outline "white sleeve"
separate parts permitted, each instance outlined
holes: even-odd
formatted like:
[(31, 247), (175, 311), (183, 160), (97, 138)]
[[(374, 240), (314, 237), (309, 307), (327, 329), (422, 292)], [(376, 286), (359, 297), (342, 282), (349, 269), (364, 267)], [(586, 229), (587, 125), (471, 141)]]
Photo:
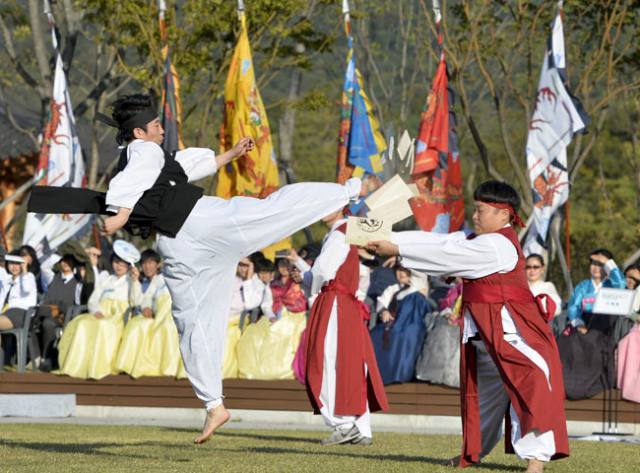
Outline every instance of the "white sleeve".
[(465, 232), (461, 231), (448, 234), (420, 231), (405, 231), (401, 232), (392, 232), (391, 242), (399, 245), (406, 244), (424, 244), (441, 243), (445, 241), (461, 241), (466, 240), (467, 236)]
[(633, 312), (637, 312), (640, 311), (640, 287), (639, 287), (635, 289), (635, 295), (633, 304), (632, 309)]
[(125, 168), (110, 181), (106, 197), (107, 210), (116, 213), (121, 206), (132, 210), (145, 191), (151, 188), (156, 181), (164, 165), (164, 152), (157, 144), (150, 142), (134, 142), (128, 146), (129, 160)]
[(243, 301), (244, 300), (245, 309), (252, 309), (257, 307), (261, 304), (262, 300), (262, 294), (264, 290), (264, 284), (255, 276), (251, 279), (242, 282)]
[(94, 289), (88, 301), (88, 309), (89, 313), (94, 314), (101, 311), (100, 302), (100, 298), (102, 293), (104, 289), (105, 283), (109, 280), (107, 279), (95, 283)]
[(388, 309), (394, 294), (400, 290), (399, 284), (393, 284), (385, 289), (381, 295), (377, 299), (376, 312), (380, 312), (385, 309)]
[(212, 175), (217, 172), (217, 164), (215, 158), (215, 153), (213, 150), (205, 148), (189, 148), (177, 152), (175, 159), (181, 165), (188, 177), (189, 182), (195, 181)]
[[(517, 250), (507, 238), (497, 233), (492, 233), (481, 235), (472, 240), (460, 239), (460, 232), (456, 232), (448, 238), (443, 238), (438, 242), (430, 243), (417, 239), (413, 242), (399, 243), (399, 248), (403, 266), (424, 271), (429, 275), (436, 276), (453, 277), (457, 276), (471, 279), (475, 279), (499, 272), (508, 272), (514, 269), (518, 259)], [(392, 234), (392, 243), (395, 238)]]
[(75, 293), (74, 302), (75, 305), (80, 305), (81, 303), (81, 296), (82, 292), (83, 284), (80, 280), (79, 282), (77, 282)]
[(319, 293), (323, 285), (333, 279), (334, 279), (340, 266), (345, 262), (351, 246), (345, 242), (345, 234), (339, 231), (334, 231), (329, 235), (327, 239), (323, 244), (321, 252), (310, 271), (312, 278), (310, 295), (313, 296)]
[[(152, 303), (146, 307), (152, 307), (153, 295), (155, 292), (154, 290), (146, 300), (145, 297), (147, 293), (143, 294), (141, 284), (139, 280), (134, 281), (128, 274), (130, 289), (129, 290), (129, 301), (130, 305), (134, 307), (136, 306), (145, 307), (144, 303), (147, 301)], [(149, 293), (149, 291), (146, 292)]]
[(305, 260), (299, 257), (298, 258), (293, 265), (302, 273), (309, 271), (311, 267)]
[(50, 285), (55, 275), (52, 267), (62, 259), (61, 255), (56, 254), (52, 254), (45, 259), (41, 264), (41, 273), (47, 285)]
[(273, 311), (273, 294), (271, 288), (267, 287), (264, 293), (264, 297), (260, 307), (262, 311), (268, 318), (272, 319), (276, 317)]
[[(9, 280), (0, 280), (0, 303), (4, 302), (6, 298), (6, 293), (8, 289), (9, 285)], [(3, 307), (0, 307), (0, 312), (2, 311)]]
[(26, 274), (21, 274), (19, 278), (20, 286), (20, 298), (27, 298), (37, 292), (37, 285), (35, 277), (32, 272), (31, 274), (30, 272)]

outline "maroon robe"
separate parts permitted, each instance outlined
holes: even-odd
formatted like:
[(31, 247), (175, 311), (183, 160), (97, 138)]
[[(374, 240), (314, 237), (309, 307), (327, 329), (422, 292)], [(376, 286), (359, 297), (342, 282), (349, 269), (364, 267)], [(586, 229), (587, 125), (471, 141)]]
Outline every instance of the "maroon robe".
[[(564, 408), (565, 397), (561, 364), (556, 344), (550, 326), (544, 317), (535, 298), (530, 291), (525, 271), (526, 261), (515, 231), (510, 227), (497, 231), (506, 238), (517, 248), (518, 260), (514, 269), (507, 273), (494, 273), (482, 278), (464, 280), (462, 314), (468, 307), (479, 335), (496, 365), (511, 401), (520, 421), (522, 437), (536, 428), (542, 433), (553, 431), (556, 451), (553, 460), (569, 456), (569, 449)], [(475, 350), (467, 344), (461, 344), (461, 404), (463, 427), (463, 449), (459, 465), (463, 467), (478, 462), (482, 447)], [(529, 346), (542, 356), (548, 366), (551, 392), (543, 371), (524, 355), (504, 340), (501, 311), (504, 305), (508, 308), (523, 338)], [(506, 443), (506, 453), (513, 453), (510, 437), (509, 412), (507, 408)]]
[[(337, 297), (338, 331), (336, 397), (335, 414), (360, 416), (365, 413), (368, 399), (370, 412), (381, 410), (388, 411), (388, 404), (366, 322), (370, 316), (364, 305), (355, 296), (359, 282), (359, 260), (356, 246), (351, 245), (345, 262), (340, 266), (334, 279), (326, 285), (316, 299), (310, 311), (307, 333), (306, 360), (306, 383), (307, 392), (315, 413), (319, 415), (322, 404), (319, 398), (322, 384), (324, 361), (324, 343), (334, 301)], [(346, 223), (335, 230), (345, 233)], [(365, 362), (368, 368), (365, 375)]]

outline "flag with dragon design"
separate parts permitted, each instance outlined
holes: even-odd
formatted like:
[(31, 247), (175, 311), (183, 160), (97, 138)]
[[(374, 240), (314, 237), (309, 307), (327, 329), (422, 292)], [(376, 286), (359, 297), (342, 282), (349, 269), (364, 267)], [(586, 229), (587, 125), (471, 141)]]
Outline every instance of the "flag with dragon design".
[[(252, 136), (256, 142), (253, 150), (219, 170), (216, 195), (228, 199), (234, 196), (247, 196), (263, 199), (279, 189), (278, 168), (266, 111), (257, 86), (244, 14), (241, 13), (241, 33), (233, 55), (225, 86), (224, 118), (221, 131), (221, 153), (231, 148), (242, 136)], [(272, 260), (276, 250), (291, 248), (291, 238), (287, 238), (263, 250), (266, 257)]]
[[(55, 71), (53, 91), (49, 113), (43, 135), (39, 159), (35, 173), (35, 185), (41, 185), (67, 187), (87, 187), (87, 182), (84, 164), (68, 89), (68, 85), (53, 25), (51, 29), (55, 54)], [(28, 213), (23, 238), (23, 244), (32, 246), (40, 256), (48, 255), (68, 239), (85, 234), (94, 218), (85, 214), (38, 214)]]
[[(410, 200), (413, 213), (420, 228), (425, 231), (444, 233), (457, 231), (464, 221), (465, 217), (460, 159), (458, 146), (456, 117), (453, 110), (454, 94), (448, 83), (448, 75), (441, 32), (438, 36), (441, 52), (440, 62), (429, 94), (422, 112), (416, 145), (414, 165), (411, 176), (411, 182), (417, 185), (420, 195)], [(440, 19), (436, 25), (440, 28)]]
[(533, 114), (530, 122), (526, 148), (527, 164), (533, 191), (534, 219), (523, 248), (525, 254), (541, 253), (548, 231), (550, 222), (556, 210), (568, 200), (570, 190), (566, 149), (572, 140), (574, 133), (583, 131), (591, 120), (579, 101), (569, 93), (567, 85), (566, 61), (562, 20), (562, 10), (558, 9), (553, 22), (542, 66)]

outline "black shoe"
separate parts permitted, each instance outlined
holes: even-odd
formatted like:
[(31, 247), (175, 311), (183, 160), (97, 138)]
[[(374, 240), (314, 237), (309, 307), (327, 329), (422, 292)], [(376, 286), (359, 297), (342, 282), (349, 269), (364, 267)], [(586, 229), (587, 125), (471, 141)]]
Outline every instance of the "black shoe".
[(40, 363), (39, 370), (42, 372), (49, 373), (52, 369), (52, 360), (50, 359), (45, 359)]

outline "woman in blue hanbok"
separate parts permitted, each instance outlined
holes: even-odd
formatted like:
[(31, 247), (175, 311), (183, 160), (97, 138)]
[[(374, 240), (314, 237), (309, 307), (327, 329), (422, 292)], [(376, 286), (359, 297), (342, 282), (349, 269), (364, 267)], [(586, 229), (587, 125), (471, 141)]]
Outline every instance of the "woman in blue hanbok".
[(425, 296), (426, 292), (425, 278), (420, 274), (398, 266), (394, 272), (399, 283), (388, 287), (379, 297), (377, 303), (377, 309), (381, 322), (372, 329), (370, 334), (381, 376), (384, 384), (401, 383), (409, 382), (413, 379), (416, 361), (421, 352), (426, 334), (425, 314), (431, 310), (430, 306)]
[(578, 284), (574, 290), (569, 303), (568, 315), (571, 328), (558, 337), (557, 343), (562, 363), (566, 397), (573, 400), (591, 398), (604, 390), (615, 386), (615, 374), (614, 355), (615, 343), (611, 333), (612, 317), (593, 313), (593, 308), (597, 294), (601, 288), (625, 289), (626, 283), (625, 277), (617, 266), (611, 253), (603, 248), (590, 253), (590, 268), (591, 278)]
[(590, 258), (590, 270), (591, 278), (583, 281), (576, 286), (571, 297), (568, 308), (568, 316), (571, 326), (577, 329), (581, 334), (586, 334), (589, 326), (595, 323), (596, 319), (594, 318), (592, 313), (593, 307), (597, 293), (602, 288), (609, 288), (624, 289), (626, 285), (626, 281), (625, 277), (618, 267), (613, 259), (613, 255), (607, 249), (599, 249), (591, 253)]

